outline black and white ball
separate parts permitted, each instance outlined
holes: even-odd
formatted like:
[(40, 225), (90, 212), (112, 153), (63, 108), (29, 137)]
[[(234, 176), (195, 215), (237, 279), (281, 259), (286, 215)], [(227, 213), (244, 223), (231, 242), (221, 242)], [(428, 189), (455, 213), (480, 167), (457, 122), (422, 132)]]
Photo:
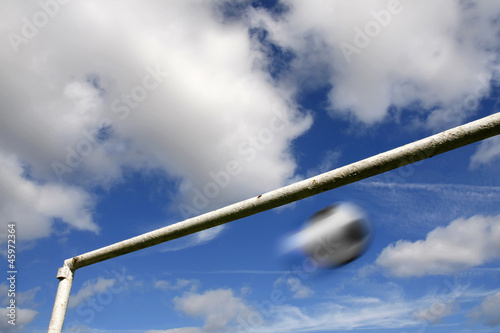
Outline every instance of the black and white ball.
[(371, 228), (364, 212), (357, 206), (351, 203), (345, 202), (341, 202), (327, 207), (317, 212), (309, 218), (305, 225), (304, 229), (292, 236), (288, 239), (285, 246), (288, 251), (294, 250), (300, 248), (321, 267), (337, 267), (342, 266), (358, 258), (365, 252), (369, 245), (371, 237)]

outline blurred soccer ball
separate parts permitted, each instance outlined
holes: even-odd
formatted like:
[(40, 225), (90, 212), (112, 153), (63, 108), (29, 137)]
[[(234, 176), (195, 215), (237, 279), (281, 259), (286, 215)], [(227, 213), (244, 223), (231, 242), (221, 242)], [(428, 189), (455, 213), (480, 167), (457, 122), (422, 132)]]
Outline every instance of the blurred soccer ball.
[(305, 228), (287, 240), (286, 248), (289, 250), (300, 248), (310, 257), (316, 261), (319, 266), (324, 267), (335, 267), (342, 266), (354, 260), (362, 255), (366, 250), (370, 242), (371, 234), (371, 230), (366, 216), (360, 208), (352, 203), (343, 202), (326, 207), (312, 215), (306, 223)]

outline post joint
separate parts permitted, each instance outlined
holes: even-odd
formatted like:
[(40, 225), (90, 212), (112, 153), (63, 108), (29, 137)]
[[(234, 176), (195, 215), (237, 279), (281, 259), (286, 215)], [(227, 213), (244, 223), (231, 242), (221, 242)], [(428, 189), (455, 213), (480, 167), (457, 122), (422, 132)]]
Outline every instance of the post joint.
[(67, 279), (72, 279), (73, 277), (74, 269), (72, 263), (72, 259), (69, 259), (65, 260), (63, 265), (62, 267), (58, 269), (57, 276), (56, 276), (58, 280)]

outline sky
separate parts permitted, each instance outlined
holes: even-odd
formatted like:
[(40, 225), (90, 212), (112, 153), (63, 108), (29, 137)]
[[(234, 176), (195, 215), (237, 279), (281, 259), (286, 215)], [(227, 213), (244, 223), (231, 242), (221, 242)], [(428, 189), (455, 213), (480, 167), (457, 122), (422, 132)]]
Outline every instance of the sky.
[[(0, 113), (0, 236), (2, 266), (7, 276), (8, 223), (16, 224), (16, 326), (8, 324), (9, 281), (0, 282), (0, 332), (46, 332), (57, 288), (56, 272), (66, 259), (305, 179), (500, 111), (500, 1), (381, 0), (286, 0), (82, 1), (56, 0), (22, 1), (0, 0)], [(497, 332), (500, 328), (500, 135), (282, 207), (176, 240), (77, 270), (63, 332), (231, 333), (236, 332)], [(363, 256), (336, 270), (314, 267), (300, 251), (284, 254), (278, 249), (317, 211), (336, 202), (352, 202), (364, 210), (372, 229), (371, 245)]]

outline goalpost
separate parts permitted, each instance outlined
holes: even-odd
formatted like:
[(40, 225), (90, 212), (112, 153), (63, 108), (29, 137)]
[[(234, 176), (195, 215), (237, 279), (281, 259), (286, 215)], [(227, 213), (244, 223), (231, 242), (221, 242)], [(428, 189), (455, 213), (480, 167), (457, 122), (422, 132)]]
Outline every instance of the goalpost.
[(74, 275), (77, 269), (132, 252), (136, 251), (188, 235), (284, 205), (376, 175), (494, 136), (500, 134), (500, 112), (448, 130), (365, 159), (295, 183), (213, 211), (104, 247), (67, 259), (57, 273), (59, 284), (48, 329), (48, 333), (61, 333), (64, 322)]

